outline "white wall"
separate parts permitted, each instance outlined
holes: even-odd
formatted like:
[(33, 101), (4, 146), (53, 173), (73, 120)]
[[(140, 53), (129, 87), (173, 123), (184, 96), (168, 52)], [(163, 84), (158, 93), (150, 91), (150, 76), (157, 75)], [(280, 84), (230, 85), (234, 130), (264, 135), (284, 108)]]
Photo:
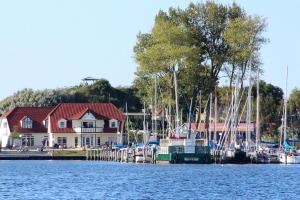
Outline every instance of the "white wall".
[[(10, 134), (10, 131), (7, 119), (5, 118), (6, 119), (2, 119), (0, 122), (0, 140), (1, 144), (0, 144), (2, 147), (6, 147), (7, 146)], [(4, 126), (6, 123), (6, 127)]]
[(94, 139), (94, 146), (96, 146), (95, 139), (95, 137), (100, 137), (100, 144), (103, 145), (109, 142), (117, 143), (118, 141), (118, 137), (117, 133), (95, 133), (87, 134), (89, 133), (84, 134), (76, 133), (50, 133), (49, 136), (49, 146), (53, 148), (54, 144), (58, 143), (58, 137), (66, 137), (67, 141), (67, 148), (74, 148), (75, 146), (75, 137), (78, 137), (78, 147), (82, 147), (81, 140), (82, 137), (91, 137), (91, 135)]

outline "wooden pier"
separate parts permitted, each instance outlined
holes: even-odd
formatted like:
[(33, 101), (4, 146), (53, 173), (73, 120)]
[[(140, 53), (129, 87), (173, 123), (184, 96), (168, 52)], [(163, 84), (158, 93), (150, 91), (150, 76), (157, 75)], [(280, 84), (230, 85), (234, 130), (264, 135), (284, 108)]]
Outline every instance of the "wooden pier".
[[(104, 148), (100, 149), (92, 149), (86, 150), (86, 160), (93, 161), (101, 161), (120, 162), (124, 162), (128, 163), (129, 162), (133, 162), (133, 163), (137, 162), (137, 158), (136, 160), (137, 155), (135, 155), (135, 148), (114, 149), (112, 149), (114, 148)], [(145, 157), (145, 161), (144, 159), (143, 163), (149, 163), (156, 164), (156, 156), (151, 150), (151, 158), (149, 162)]]

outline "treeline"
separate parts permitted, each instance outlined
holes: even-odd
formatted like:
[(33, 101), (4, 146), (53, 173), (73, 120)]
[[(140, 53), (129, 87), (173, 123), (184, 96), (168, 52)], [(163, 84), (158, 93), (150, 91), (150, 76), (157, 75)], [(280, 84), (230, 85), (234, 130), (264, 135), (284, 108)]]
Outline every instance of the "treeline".
[(100, 102), (104, 103), (106, 102), (110, 102), (114, 104), (119, 108), (125, 110), (125, 105), (127, 101), (128, 105), (128, 111), (132, 112), (141, 110), (141, 103), (139, 98), (135, 94), (134, 90), (130, 87), (119, 87), (115, 88), (111, 86), (107, 80), (102, 79), (98, 81), (91, 85), (84, 85), (76, 86), (68, 88), (54, 89), (36, 90), (28, 89), (24, 89), (15, 93), (15, 94), (0, 101), (0, 114), (13, 108), (17, 106), (55, 106), (60, 103), (71, 103)]

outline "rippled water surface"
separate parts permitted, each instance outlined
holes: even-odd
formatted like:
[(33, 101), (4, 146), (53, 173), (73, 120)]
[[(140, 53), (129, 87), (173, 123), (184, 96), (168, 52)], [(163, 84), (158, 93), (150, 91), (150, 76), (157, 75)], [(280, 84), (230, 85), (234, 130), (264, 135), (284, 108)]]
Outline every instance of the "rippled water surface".
[(0, 161), (0, 199), (300, 199), (300, 165), (191, 165), (154, 165), (113, 163), (82, 161)]

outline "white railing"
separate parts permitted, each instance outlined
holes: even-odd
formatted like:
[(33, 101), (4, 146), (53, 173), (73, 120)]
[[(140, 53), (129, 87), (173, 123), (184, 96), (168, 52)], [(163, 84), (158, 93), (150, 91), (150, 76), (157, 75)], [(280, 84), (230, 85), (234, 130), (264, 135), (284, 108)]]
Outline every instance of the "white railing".
[(77, 127), (79, 128), (74, 128), (75, 132), (80, 133), (102, 133), (103, 131), (103, 127), (99, 127), (89, 128)]

